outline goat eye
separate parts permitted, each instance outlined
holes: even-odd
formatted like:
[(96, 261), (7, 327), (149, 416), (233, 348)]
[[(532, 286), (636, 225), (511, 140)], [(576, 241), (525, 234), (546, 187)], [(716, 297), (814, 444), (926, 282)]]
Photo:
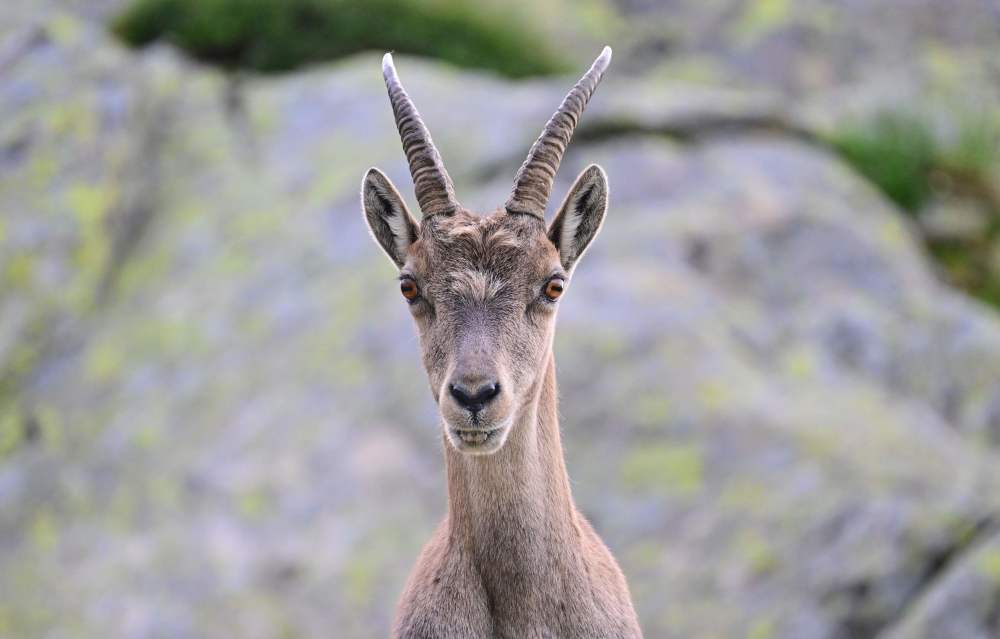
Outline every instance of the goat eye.
[(544, 292), (545, 296), (549, 299), (554, 301), (562, 295), (564, 288), (564, 283), (562, 279), (558, 278), (554, 278), (547, 283)]
[(419, 292), (416, 283), (411, 279), (403, 279), (400, 283), (400, 290), (403, 296), (409, 301), (415, 300), (418, 296)]

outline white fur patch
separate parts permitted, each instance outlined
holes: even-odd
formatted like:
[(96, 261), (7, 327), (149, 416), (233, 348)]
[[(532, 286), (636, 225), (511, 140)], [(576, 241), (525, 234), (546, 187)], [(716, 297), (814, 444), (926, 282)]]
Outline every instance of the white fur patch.
[(405, 218), (405, 212), (393, 206), (391, 214), (384, 218), (391, 230), (398, 255), (405, 256), (410, 243), (409, 227)]
[(572, 260), (576, 257), (577, 251), (575, 238), (582, 216), (578, 207), (578, 203), (579, 198), (577, 197), (567, 211), (562, 224), (559, 247), (564, 261)]
[(475, 301), (485, 301), (497, 295), (504, 287), (503, 282), (488, 273), (476, 270), (456, 272), (450, 286), (452, 291), (468, 299)]

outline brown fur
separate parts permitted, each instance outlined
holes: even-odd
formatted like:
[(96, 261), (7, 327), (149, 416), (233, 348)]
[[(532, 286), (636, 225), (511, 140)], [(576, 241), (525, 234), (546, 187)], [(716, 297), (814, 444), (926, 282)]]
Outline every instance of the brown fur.
[[(370, 170), (363, 187), (363, 203), (374, 237), (420, 290), (420, 298), (411, 304), (432, 393), (441, 410), (448, 488), (448, 513), (417, 560), (398, 607), (392, 636), (404, 639), (533, 638), (641, 638), (625, 579), (609, 551), (574, 505), (560, 443), (554, 358), (552, 344), (557, 305), (542, 295), (553, 274), (568, 281), (574, 265), (602, 224), (607, 202), (606, 178), (598, 167), (590, 167), (580, 176), (548, 231), (539, 217), (500, 211), (480, 218), (462, 210), (451, 216), (434, 215), (416, 226), (394, 188), (380, 172)], [(460, 407), (448, 393), (448, 386), (456, 380), (471, 387), (483, 382), (499, 382), (501, 392), (477, 415)], [(468, 445), (456, 433), (462, 429), (497, 429), (483, 446)], [(415, 241), (406, 239), (412, 227), (417, 233)], [(404, 237), (394, 236), (391, 229), (401, 229)]]

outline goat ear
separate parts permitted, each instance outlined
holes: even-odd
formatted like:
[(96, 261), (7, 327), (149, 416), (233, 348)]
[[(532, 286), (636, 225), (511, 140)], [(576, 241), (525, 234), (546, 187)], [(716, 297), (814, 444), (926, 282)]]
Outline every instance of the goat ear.
[(579, 176), (571, 188), (548, 230), (548, 237), (559, 251), (560, 261), (565, 270), (570, 271), (599, 231), (604, 219), (608, 202), (608, 185), (606, 175), (602, 168), (596, 165), (590, 165)]
[(407, 249), (418, 237), (419, 226), (412, 216), (398, 191), (387, 177), (376, 168), (372, 168), (365, 174), (362, 185), (362, 205), (368, 226), (374, 238), (397, 267), (402, 267), (406, 260)]

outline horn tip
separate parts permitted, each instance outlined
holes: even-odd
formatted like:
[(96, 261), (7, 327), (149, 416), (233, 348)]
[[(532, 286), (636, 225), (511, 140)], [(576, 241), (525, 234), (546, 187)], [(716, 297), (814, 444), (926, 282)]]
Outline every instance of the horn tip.
[(610, 46), (604, 46), (600, 55), (595, 60), (591, 67), (590, 72), (591, 73), (597, 72), (599, 75), (603, 75), (604, 71), (608, 68), (612, 57), (612, 50)]

